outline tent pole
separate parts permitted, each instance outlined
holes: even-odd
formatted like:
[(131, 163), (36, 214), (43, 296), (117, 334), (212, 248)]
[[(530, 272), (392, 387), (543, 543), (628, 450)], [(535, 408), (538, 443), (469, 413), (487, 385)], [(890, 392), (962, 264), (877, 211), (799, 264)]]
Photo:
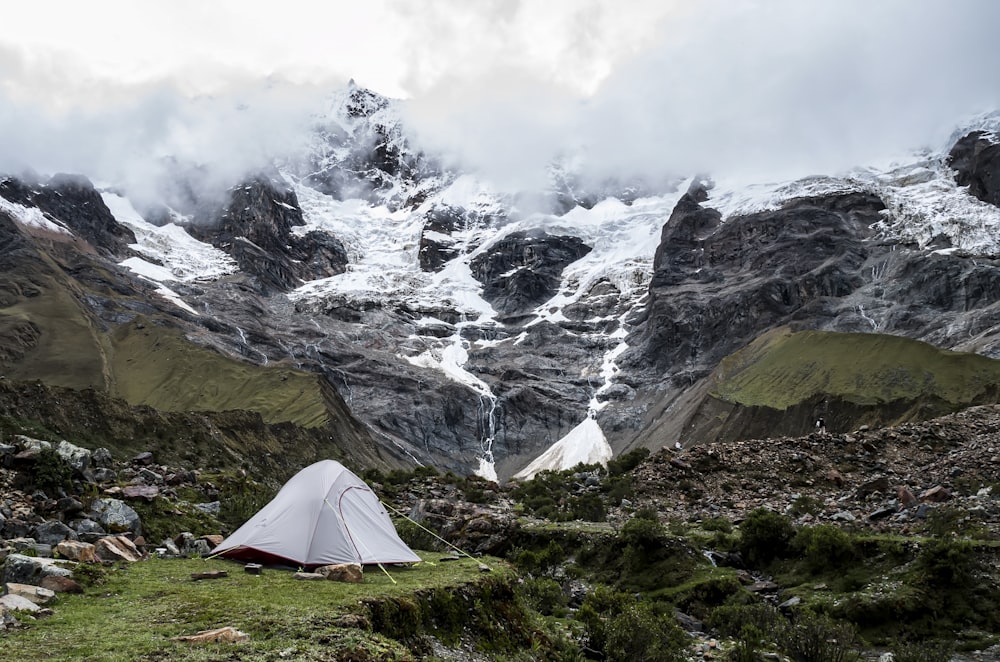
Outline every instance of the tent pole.
[[(393, 584), (397, 584), (397, 582), (380, 562), (376, 562), (376, 564), (390, 580)], [(341, 522), (347, 528), (342, 519), (329, 501), (330, 500), (324, 498), (324, 503), (331, 509)], [(371, 550), (365, 545), (363, 540), (361, 540), (360, 544), (365, 547), (367, 552), (371, 555)], [(351, 538), (353, 544), (353, 535)]]

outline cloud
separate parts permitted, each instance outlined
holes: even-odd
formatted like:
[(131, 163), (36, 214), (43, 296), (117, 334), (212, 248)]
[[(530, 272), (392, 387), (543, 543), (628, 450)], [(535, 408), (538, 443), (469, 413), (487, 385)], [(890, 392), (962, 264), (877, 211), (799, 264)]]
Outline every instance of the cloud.
[(568, 151), (582, 155), (594, 177), (616, 176), (657, 178), (701, 172), (758, 179), (834, 171), (941, 141), (964, 116), (998, 107), (1000, 90), (992, 82), (1000, 66), (1000, 53), (992, 33), (1000, 21), (1000, 5), (987, 0), (925, 1), (918, 6), (904, 0), (815, 2), (772, 0), (768, 2), (695, 3), (661, 23), (644, 48), (616, 66), (589, 97), (556, 89), (523, 70), (515, 77), (508, 68), (443, 79), (414, 102), (418, 130), (428, 142), (460, 154), (465, 162), (497, 178), (516, 180), (520, 174), (539, 172), (543, 160)]
[(322, 98), (352, 75), (379, 91), (408, 95), (406, 117), (419, 144), (512, 189), (538, 185), (551, 159), (568, 156), (584, 164), (590, 177), (657, 180), (699, 172), (758, 180), (835, 171), (928, 143), (936, 147), (963, 116), (1000, 107), (1000, 90), (994, 83), (1000, 60), (993, 33), (1000, 22), (1000, 4), (989, 0), (879, 0), (784, 0), (715, 2), (574, 0), (380, 1), (348, 13), (293, 0), (279, 12), (264, 4), (179, 0), (140, 10), (126, 1), (96, 19), (68, 2), (49, 24), (27, 15), (10, 19), (24, 28), (0, 37), (0, 171), (78, 172), (127, 187), (133, 194), (154, 199), (176, 173), (166, 157), (199, 165), (198, 182), (228, 182), (300, 147), (312, 112), (323, 110)]

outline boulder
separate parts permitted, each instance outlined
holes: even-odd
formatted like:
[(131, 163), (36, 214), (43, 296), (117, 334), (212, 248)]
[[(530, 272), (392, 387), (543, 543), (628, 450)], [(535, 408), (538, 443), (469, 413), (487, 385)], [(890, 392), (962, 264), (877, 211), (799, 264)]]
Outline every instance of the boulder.
[(117, 472), (109, 468), (100, 467), (93, 470), (93, 477), (94, 481), (100, 483), (113, 482), (117, 480)]
[(91, 451), (74, 445), (64, 440), (58, 443), (55, 447), (56, 453), (71, 467), (77, 472), (81, 474), (90, 467), (91, 459)]
[(327, 580), (351, 583), (363, 583), (363, 573), (362, 568), (359, 564), (353, 563), (345, 563), (329, 565), (317, 568), (316, 573), (324, 576)]
[(84, 542), (94, 543), (98, 539), (108, 533), (98, 522), (88, 518), (74, 523), (73, 525), (79, 539)]
[(23, 435), (14, 435), (13, 440), (20, 452), (28, 451), (36, 453), (36, 454), (42, 450), (51, 449), (52, 445), (51, 442), (36, 439)]
[(952, 495), (950, 490), (940, 485), (938, 485), (924, 491), (920, 496), (921, 501), (936, 503), (946, 501), (950, 499)]
[(211, 516), (218, 516), (221, 509), (221, 501), (213, 501), (213, 502), (194, 504), (194, 508)]
[(84, 510), (84, 506), (82, 502), (75, 498), (71, 497), (64, 497), (57, 500), (56, 507), (60, 513), (71, 516), (81, 512)]
[(8, 595), (17, 595), (27, 599), (38, 605), (43, 605), (52, 601), (55, 597), (55, 592), (49, 589), (27, 584), (22, 584), (11, 582), (5, 583), (5, 590)]
[(92, 563), (98, 562), (95, 545), (86, 542), (67, 540), (57, 544), (54, 551), (61, 557), (77, 562)]
[(869, 480), (862, 484), (857, 488), (856, 495), (857, 499), (863, 499), (877, 491), (884, 494), (889, 492), (890, 486), (888, 477), (884, 476), (880, 476), (873, 479)]
[(13, 612), (20, 611), (32, 613), (39, 612), (42, 608), (30, 600), (24, 597), (17, 595), (9, 594), (0, 597), (0, 611), (9, 611)]
[(156, 485), (148, 484), (130, 485), (123, 488), (122, 495), (127, 498), (141, 498), (147, 501), (153, 501), (159, 494), (159, 489)]
[(43, 578), (40, 583), (40, 587), (48, 589), (56, 593), (66, 593), (81, 594), (84, 592), (82, 586), (71, 578), (51, 575)]
[(94, 501), (91, 507), (93, 514), (93, 518), (97, 521), (107, 530), (114, 533), (130, 532), (137, 535), (141, 533), (141, 521), (139, 515), (130, 507), (121, 500), (112, 498), (102, 498)]
[(39, 543), (51, 545), (56, 545), (61, 542), (68, 539), (76, 539), (77, 535), (74, 530), (62, 522), (57, 520), (50, 520), (37, 525), (32, 532), (32, 537)]
[(176, 641), (192, 643), (222, 643), (241, 642), (249, 639), (249, 635), (230, 626), (212, 630), (200, 631), (194, 635), (180, 636), (172, 638)]
[(318, 573), (312, 572), (300, 572), (302, 571), (293, 573), (293, 579), (305, 581), (322, 581), (327, 578), (323, 575)]
[(152, 464), (154, 459), (152, 453), (147, 451), (140, 453), (132, 458), (132, 463), (136, 465), (143, 466), (148, 466)]
[(103, 561), (120, 561), (135, 562), (142, 559), (142, 554), (130, 540), (124, 536), (108, 536), (98, 540), (95, 546), (96, 556)]
[(70, 570), (59, 565), (57, 561), (50, 559), (26, 556), (21, 554), (10, 554), (4, 562), (0, 579), (3, 583), (14, 582), (12, 583), (39, 585), (43, 578), (50, 576), (69, 577), (73, 574)]
[(912, 507), (918, 505), (918, 501), (911, 491), (906, 486), (897, 486), (896, 490), (897, 494), (897, 498), (904, 509), (907, 509)]
[(113, 459), (110, 451), (106, 448), (101, 447), (93, 451), (91, 455), (91, 462), (94, 467), (107, 468), (113, 465)]

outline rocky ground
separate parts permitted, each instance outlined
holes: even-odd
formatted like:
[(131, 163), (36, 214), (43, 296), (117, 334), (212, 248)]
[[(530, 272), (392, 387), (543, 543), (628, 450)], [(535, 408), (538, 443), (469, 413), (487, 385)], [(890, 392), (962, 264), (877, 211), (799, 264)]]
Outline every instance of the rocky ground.
[(827, 522), (879, 530), (891, 530), (906, 534), (916, 529), (931, 512), (945, 505), (961, 511), (963, 517), (1000, 534), (1000, 406), (981, 406), (929, 421), (879, 429), (862, 428), (849, 434), (830, 434), (820, 431), (802, 437), (750, 440), (698, 446), (682, 451), (664, 448), (635, 470), (636, 506), (652, 506), (666, 518), (679, 518), (689, 521), (718, 516), (739, 523), (752, 508), (763, 507), (794, 516), (799, 524)]
[[(851, 532), (926, 536), (936, 523), (946, 523), (950, 532), (968, 532), (979, 540), (995, 540), (1000, 532), (999, 465), (1000, 455), (1000, 406), (980, 406), (930, 421), (880, 429), (860, 429), (846, 435), (820, 431), (800, 437), (724, 442), (685, 449), (663, 448), (624, 474), (632, 488), (625, 499), (608, 496), (606, 471), (586, 467), (566, 475), (564, 501), (598, 495), (606, 505), (604, 522), (563, 522), (559, 540), (563, 546), (591, 535), (614, 537), (638, 511), (655, 512), (662, 524), (698, 529), (713, 519), (737, 524), (758, 507), (789, 515), (796, 525), (831, 524)], [(133, 562), (151, 555), (206, 556), (229, 527), (218, 518), (235, 493), (224, 483), (246, 477), (223, 477), (189, 469), (159, 465), (151, 452), (117, 460), (105, 449), (88, 450), (66, 442), (53, 443), (16, 435), (0, 445), (0, 555), (8, 593), (79, 591), (65, 560), (94, 563)], [(465, 478), (428, 470), (365, 476), (398, 517), (401, 536), (420, 548), (515, 558), (519, 550), (535, 544), (554, 523), (531, 518), (517, 483), (498, 485), (477, 477)], [(698, 623), (705, 633), (697, 638), (698, 656), (718, 657), (711, 632)], [(588, 593), (587, 583), (574, 581), (580, 601)], [(768, 579), (752, 569), (747, 582)], [(771, 581), (775, 604), (782, 590)], [(15, 625), (9, 608), (2, 622)], [(586, 532), (581, 538), (567, 531)]]

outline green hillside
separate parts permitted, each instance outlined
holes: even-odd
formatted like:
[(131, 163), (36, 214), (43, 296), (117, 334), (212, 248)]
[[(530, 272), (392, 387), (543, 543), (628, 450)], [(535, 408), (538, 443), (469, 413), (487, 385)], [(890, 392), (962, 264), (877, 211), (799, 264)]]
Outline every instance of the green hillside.
[(1000, 361), (979, 355), (946, 351), (920, 341), (889, 335), (810, 331), (796, 332), (783, 328), (768, 333), (723, 361), (714, 376), (712, 395), (724, 401), (745, 406), (784, 410), (821, 395), (860, 405), (875, 406), (891, 402), (932, 398), (953, 404), (972, 404), (996, 390), (1000, 382)]

